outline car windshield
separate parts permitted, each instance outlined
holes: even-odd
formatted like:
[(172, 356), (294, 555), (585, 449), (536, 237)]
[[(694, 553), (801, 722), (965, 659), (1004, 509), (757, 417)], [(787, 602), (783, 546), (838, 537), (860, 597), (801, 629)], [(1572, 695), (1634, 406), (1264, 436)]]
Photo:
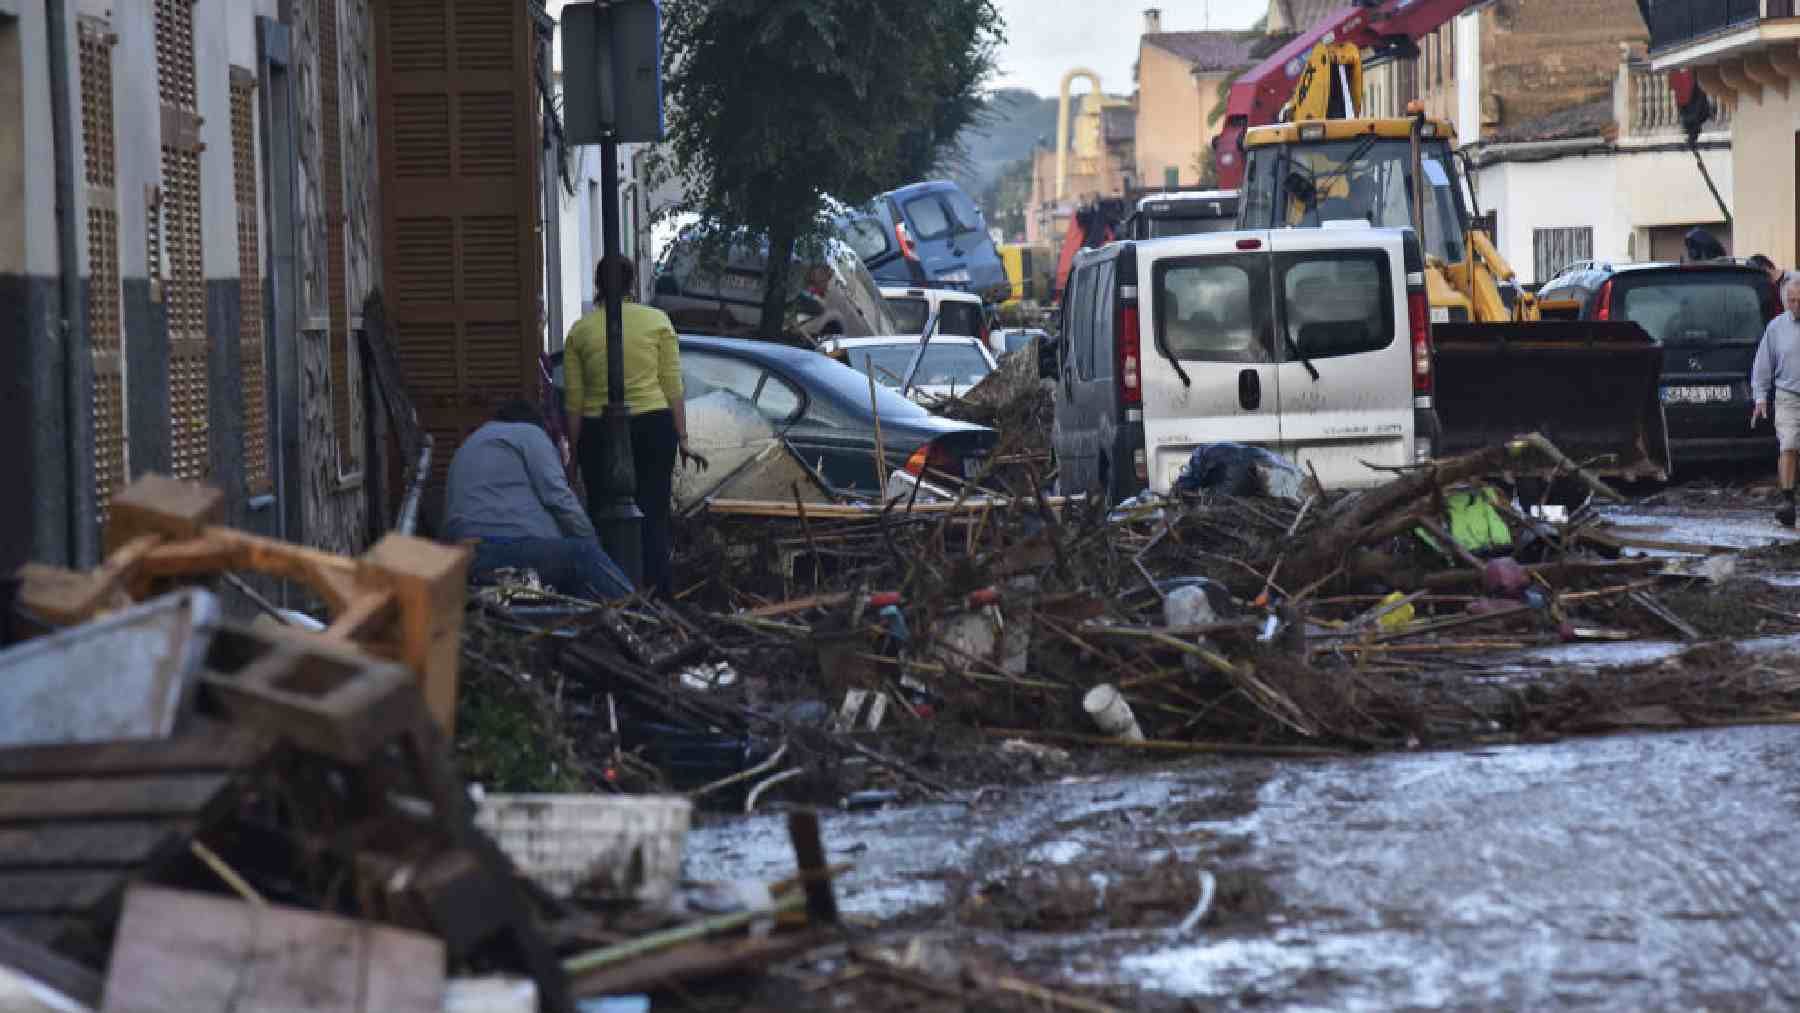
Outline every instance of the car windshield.
[[(1329, 220), (1363, 219), (1378, 227), (1411, 228), (1411, 147), (1409, 139), (1372, 137), (1268, 146), (1253, 151), (1244, 194), (1243, 224), (1247, 228), (1313, 226)], [(1448, 167), (1450, 155), (1445, 141), (1422, 142), (1426, 201), (1423, 217), (1425, 252), (1453, 263), (1463, 261), (1464, 208)]]
[[(961, 342), (943, 343), (934, 342), (927, 347), (915, 379), (915, 386), (954, 386), (960, 389), (972, 386), (987, 376), (990, 370), (985, 359), (973, 345)], [(917, 349), (916, 343), (901, 343), (860, 345), (845, 350), (850, 366), (866, 374), (872, 372), (877, 382), (892, 387), (901, 386)]]
[(893, 317), (896, 327), (895, 333), (922, 333), (928, 318), (929, 304), (924, 298), (914, 297), (890, 297), (885, 300), (888, 312)]
[(960, 301), (944, 301), (939, 308), (940, 318), (938, 330), (940, 334), (978, 337), (981, 332), (982, 313), (980, 304)]
[(955, 220), (955, 229), (958, 234), (980, 231), (981, 219), (980, 211), (971, 199), (960, 188), (943, 192)]
[(880, 257), (888, 251), (889, 243), (886, 230), (878, 219), (864, 217), (853, 219), (847, 222), (841, 230), (846, 240), (859, 257), (866, 261)]
[(934, 192), (908, 201), (904, 207), (916, 240), (930, 240), (946, 238), (952, 234), (953, 225), (946, 208)]
[(1175, 236), (1206, 234), (1232, 230), (1236, 227), (1233, 217), (1212, 217), (1152, 217), (1147, 219), (1147, 238), (1163, 238)]
[(1765, 326), (1761, 296), (1754, 280), (1747, 276), (1696, 273), (1634, 280), (1625, 286), (1620, 312), (1624, 319), (1640, 324), (1657, 342), (1709, 344), (1729, 340), (1753, 340), (1759, 338)]
[(925, 350), (915, 381), (918, 386), (969, 388), (983, 380), (991, 371), (986, 360), (974, 345), (963, 343), (933, 343)]

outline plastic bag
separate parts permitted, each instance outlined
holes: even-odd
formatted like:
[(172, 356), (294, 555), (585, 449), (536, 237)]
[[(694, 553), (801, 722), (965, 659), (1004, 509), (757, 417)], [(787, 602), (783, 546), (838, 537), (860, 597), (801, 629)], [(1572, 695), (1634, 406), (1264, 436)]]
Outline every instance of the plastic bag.
[(1218, 443), (1197, 446), (1176, 479), (1175, 490), (1191, 493), (1205, 491), (1223, 495), (1247, 497), (1262, 496), (1298, 501), (1303, 497), (1303, 476), (1290, 462), (1268, 450), (1238, 443)]

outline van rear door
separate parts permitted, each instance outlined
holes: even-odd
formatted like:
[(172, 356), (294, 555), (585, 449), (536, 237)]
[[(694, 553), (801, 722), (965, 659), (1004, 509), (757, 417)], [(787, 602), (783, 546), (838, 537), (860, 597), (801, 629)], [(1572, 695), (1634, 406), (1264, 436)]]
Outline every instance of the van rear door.
[(1144, 435), (1150, 488), (1166, 494), (1194, 449), (1207, 443), (1240, 442), (1279, 451), (1282, 437), (1268, 233), (1241, 232), (1211, 236), (1184, 237), (1137, 244)]
[(1411, 465), (1414, 424), (1409, 336), (1401, 233), (1389, 230), (1327, 228), (1273, 232), (1273, 289), (1277, 306), (1278, 379), (1283, 453), (1304, 471), (1315, 470), (1327, 489), (1373, 485), (1389, 477), (1363, 463), (1393, 467)]

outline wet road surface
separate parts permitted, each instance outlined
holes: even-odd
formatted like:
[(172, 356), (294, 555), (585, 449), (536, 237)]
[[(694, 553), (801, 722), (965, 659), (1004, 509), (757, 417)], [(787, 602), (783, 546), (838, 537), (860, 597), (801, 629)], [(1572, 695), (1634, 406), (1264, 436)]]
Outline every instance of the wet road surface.
[[(1581, 739), (1542, 745), (1312, 762), (1199, 762), (1123, 779), (1049, 784), (971, 806), (959, 803), (828, 817), (824, 831), (831, 860), (855, 863), (840, 892), (845, 911), (996, 949), (1046, 981), (1143, 989), (1141, 1008), (1178, 1008), (1182, 1000), (1272, 1009), (1756, 1009), (1800, 1006), (1800, 865), (1790, 860), (1800, 827), (1800, 728), (1761, 727)], [(717, 822), (690, 835), (687, 874), (696, 878), (780, 878), (793, 868), (782, 819), (771, 815)], [(1213, 917), (1183, 939), (1169, 934), (1198, 893), (1189, 891), (1137, 925), (1109, 929), (1106, 895), (1168, 889), (1170, 867), (1254, 888), (1257, 902), (1232, 910), (1223, 887)], [(1004, 932), (969, 916), (996, 888), (1029, 898), (1032, 883), (1055, 887), (1059, 911), (1089, 915), (1086, 925)]]

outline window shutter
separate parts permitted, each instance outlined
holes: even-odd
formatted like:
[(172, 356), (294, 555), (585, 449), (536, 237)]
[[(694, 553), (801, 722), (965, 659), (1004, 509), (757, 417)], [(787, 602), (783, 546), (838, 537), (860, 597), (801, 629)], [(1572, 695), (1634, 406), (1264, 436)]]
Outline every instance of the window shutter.
[(437, 441), (431, 485), (440, 487), (457, 444), (505, 398), (535, 395), (541, 250), (537, 247), (536, 102), (532, 81), (533, 37), (524, 7), (511, 0), (391, 0), (379, 7), (384, 282), (398, 360), (424, 427)]
[(192, 0), (155, 0), (156, 55), (161, 112), (161, 142), (160, 247), (168, 271), (163, 291), (170, 343), (169, 385), (172, 470), (178, 478), (201, 480), (209, 476), (207, 313), (202, 250), (200, 158)]
[(111, 47), (117, 42), (104, 22), (83, 18), (77, 32), (85, 183), (87, 188), (87, 241), (89, 264), (86, 317), (95, 377), (92, 405), (97, 521), (103, 528), (108, 518), (111, 496), (122, 486), (126, 472), (126, 447), (119, 234)]
[(258, 177), (255, 125), (255, 77), (249, 70), (235, 67), (231, 69), (231, 124), (240, 288), (240, 384), (243, 442), (243, 463), (247, 495), (260, 496), (273, 490), (269, 464), (262, 278), (260, 274)]

